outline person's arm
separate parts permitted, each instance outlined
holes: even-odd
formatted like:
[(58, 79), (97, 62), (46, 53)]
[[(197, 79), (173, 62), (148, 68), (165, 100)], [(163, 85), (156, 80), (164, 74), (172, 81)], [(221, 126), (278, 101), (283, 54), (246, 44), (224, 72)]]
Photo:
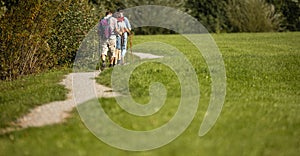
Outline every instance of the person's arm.
[(118, 26), (116, 27), (115, 28), (115, 33), (120, 35), (121, 37), (122, 33), (122, 32)]
[(125, 17), (124, 16), (124, 21), (127, 29), (127, 33), (128, 31), (130, 34), (131, 30), (131, 26), (129, 20)]
[(124, 17), (124, 19), (126, 26), (130, 31), (131, 29), (131, 25), (127, 17)]
[(111, 22), (113, 22), (112, 27), (113, 25), (112, 29), (115, 33), (117, 36), (117, 34), (122, 35), (122, 32), (121, 32), (117, 22), (117, 19), (114, 18), (113, 17)]

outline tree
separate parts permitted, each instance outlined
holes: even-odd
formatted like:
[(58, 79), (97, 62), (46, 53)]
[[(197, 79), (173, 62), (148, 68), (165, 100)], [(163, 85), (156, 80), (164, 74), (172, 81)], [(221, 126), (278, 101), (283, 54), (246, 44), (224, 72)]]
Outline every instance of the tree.
[(276, 12), (278, 12), (282, 13), (285, 18), (283, 25), (286, 29), (286, 30), (295, 31), (299, 31), (300, 29), (300, 4), (299, 0), (267, 0), (267, 2), (272, 4), (275, 6), (276, 10)]
[[(119, 8), (123, 8), (123, 9), (140, 6), (143, 5), (158, 5), (162, 6), (173, 7), (181, 10), (184, 11), (184, 8), (185, 0), (151, 0), (153, 1), (145, 0), (117, 0), (113, 1), (105, 0), (91, 0), (89, 1), (98, 7), (96, 8), (101, 8), (102, 10), (107, 9), (111, 9), (109, 10), (115, 11)], [(162, 28), (154, 27), (145, 27), (141, 28), (135, 28), (134, 30), (135, 34), (141, 34), (145, 35), (150, 34), (167, 34), (174, 33), (173, 31)]]
[(0, 58), (1, 62), (0, 67), (0, 79), (5, 80), (10, 80), (15, 79), (23, 75), (25, 75), (39, 72), (59, 66), (72, 65), (73, 60), (81, 42), (90, 29), (96, 25), (99, 18), (94, 9), (88, 4), (88, 0), (72, 0), (56, 1), (29, 0), (25, 1), (18, 1), (9, 7), (10, 10), (5, 12), (0, 22)]
[(286, 18), (287, 25), (286, 26), (288, 30), (295, 31), (299, 31), (300, 29), (300, 2), (297, 0), (285, 0), (281, 7), (281, 10), (283, 14)]
[(88, 33), (90, 29), (92, 29), (97, 23), (100, 18), (97, 11), (89, 4), (88, 0), (70, 0), (67, 2), (65, 2), (66, 7), (65, 10), (67, 11), (62, 10), (54, 19), (55, 22), (52, 28), (51, 37), (48, 42), (51, 48), (51, 52), (55, 58), (55, 66), (72, 66), (77, 51), (82, 41)]
[(226, 0), (204, 0), (198, 1), (200, 0), (187, 0), (186, 4), (185, 5), (186, 11), (191, 15), (197, 19), (211, 32), (220, 32), (227, 31), (226, 17), (225, 15), (226, 9), (225, 11), (226, 5)]
[(9, 10), (11, 10), (12, 7), (17, 5), (19, 2), (19, 0), (0, 0), (0, 7), (4, 7)]
[(26, 1), (17, 1), (12, 5), (8, 5), (9, 12), (8, 10), (1, 19), (0, 24), (0, 58), (1, 62), (0, 67), (0, 79), (7, 79), (11, 80), (23, 75), (39, 72), (52, 66), (53, 66), (53, 58), (50, 52), (49, 43), (48, 45), (47, 41), (50, 35), (49, 31), (53, 23), (52, 19), (57, 15), (56, 10), (61, 7), (57, 2), (53, 1), (39, 1), (30, 0)]
[(262, 0), (229, 0), (227, 6), (227, 12), (228, 20), (232, 29), (233, 32), (259, 32), (276, 31), (280, 30), (283, 19), (282, 15), (280, 13), (276, 13), (275, 8), (272, 4), (268, 4), (266, 1)]
[(116, 0), (112, 1), (108, 0), (89, 0), (90, 3), (95, 5), (100, 10), (105, 10), (109, 9), (110, 10), (115, 11), (119, 8), (125, 8), (126, 2), (123, 1), (125, 0)]

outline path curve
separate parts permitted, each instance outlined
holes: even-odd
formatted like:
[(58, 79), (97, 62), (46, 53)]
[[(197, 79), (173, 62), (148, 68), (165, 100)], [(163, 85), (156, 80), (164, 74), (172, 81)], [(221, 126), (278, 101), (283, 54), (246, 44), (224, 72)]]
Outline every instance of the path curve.
[[(65, 76), (65, 77), (60, 84), (64, 85), (69, 91), (67, 95), (67, 99), (63, 101), (56, 101), (36, 107), (33, 109), (27, 114), (20, 118), (15, 122), (12, 125), (16, 126), (18, 128), (7, 128), (3, 130), (0, 131), (0, 133), (5, 133), (30, 127), (40, 127), (48, 125), (56, 124), (61, 123), (66, 121), (66, 120), (70, 115), (70, 113), (76, 105), (74, 99), (73, 95), (74, 93), (72, 85), (73, 77), (75, 73), (71, 73)], [(111, 88), (95, 83), (95, 82), (95, 79), (86, 79), (86, 81), (93, 81), (95, 84), (96, 93), (98, 97), (113, 97), (121, 95), (119, 94), (114, 92), (113, 93)], [(143, 59), (150, 59), (161, 58), (162, 56), (153, 55), (151, 54), (139, 53), (135, 53), (133, 54)], [(97, 76), (100, 72), (97, 71), (95, 74)]]
[[(70, 116), (70, 113), (76, 105), (74, 100), (73, 93), (74, 93), (72, 85), (73, 77), (73, 76), (78, 73), (69, 73), (61, 83), (63, 85), (70, 91), (67, 95), (67, 99), (63, 101), (57, 101), (42, 105), (35, 108), (30, 111), (30, 113), (17, 120), (18, 121), (14, 124), (22, 128), (33, 127), (39, 127), (47, 125), (55, 124), (59, 123), (64, 122), (66, 118)], [(111, 88), (98, 84), (96, 85), (95, 86), (96, 92), (98, 97), (114, 97), (114, 95), (118, 95), (117, 93), (113, 93)], [(86, 79), (86, 81), (96, 81), (93, 79)], [(99, 76), (99, 71), (98, 73), (94, 73)], [(94, 83), (96, 82), (91, 82)]]

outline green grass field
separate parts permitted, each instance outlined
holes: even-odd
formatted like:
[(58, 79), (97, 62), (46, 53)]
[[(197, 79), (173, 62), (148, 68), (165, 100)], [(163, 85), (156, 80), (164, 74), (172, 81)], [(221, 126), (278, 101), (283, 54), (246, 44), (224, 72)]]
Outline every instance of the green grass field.
[(34, 76), (29, 76), (21, 78), (12, 82), (4, 81), (0, 81), (0, 115), (1, 113), (0, 120), (0, 128), (6, 127), (13, 121), (20, 117), (26, 113), (28, 113), (30, 109), (39, 105), (54, 101), (61, 100), (65, 99), (67, 91), (64, 86), (58, 83), (62, 80), (63, 76), (68, 72), (66, 71), (59, 71), (55, 70), (57, 71), (53, 71), (41, 74), (38, 74)]
[[(203, 137), (198, 136), (199, 128), (208, 105), (210, 94), (210, 77), (208, 69), (203, 58), (197, 54), (198, 50), (180, 35), (135, 36), (134, 44), (138, 50), (143, 50), (138, 44), (153, 41), (161, 42), (172, 45), (184, 53), (191, 62), (199, 79), (201, 98), (196, 116), (186, 131), (171, 143), (158, 149), (144, 152), (132, 152), (116, 149), (99, 140), (85, 127), (75, 109), (67, 123), (39, 128), (31, 128), (7, 134), (0, 135), (0, 155), (134, 155), (168, 155), (172, 156), (191, 155), (226, 155), (247, 156), (266, 155), (270, 156), (283, 155), (298, 155), (300, 151), (300, 64), (300, 32), (294, 33), (263, 33), (219, 34), (213, 36), (222, 53), (226, 69), (227, 80), (226, 99), (221, 113), (214, 127)], [(158, 81), (164, 84), (168, 92), (168, 98), (164, 107), (157, 113), (148, 117), (137, 117), (129, 114), (120, 108), (114, 99), (99, 99), (105, 111), (113, 121), (128, 129), (139, 130), (147, 130), (156, 128), (169, 121), (177, 110), (180, 97), (180, 85), (175, 73), (164, 65), (157, 63), (145, 63), (132, 72), (129, 87), (135, 100), (143, 104), (149, 102), (149, 87), (151, 82)], [(19, 104), (10, 108), (10, 112), (23, 103), (21, 95), (12, 96), (1, 91), (1, 106), (5, 99), (14, 98)], [(110, 86), (110, 77), (113, 70), (106, 70), (100, 74), (97, 82)], [(46, 74), (42, 77), (46, 83), (54, 77)], [(15, 92), (21, 91), (23, 88), (10, 88)], [(155, 52), (155, 50), (147, 48), (143, 52)], [(164, 59), (172, 59), (167, 51)], [(31, 94), (36, 95), (40, 90), (32, 90)], [(6, 107), (1, 107), (1, 117), (5, 119), (2, 114)], [(10, 83), (14, 87), (19, 81)], [(38, 101), (43, 102), (40, 98), (32, 97)], [(8, 84), (1, 82), (1, 87)], [(49, 92), (49, 97), (56, 93)], [(66, 94), (62, 89), (61, 94)]]

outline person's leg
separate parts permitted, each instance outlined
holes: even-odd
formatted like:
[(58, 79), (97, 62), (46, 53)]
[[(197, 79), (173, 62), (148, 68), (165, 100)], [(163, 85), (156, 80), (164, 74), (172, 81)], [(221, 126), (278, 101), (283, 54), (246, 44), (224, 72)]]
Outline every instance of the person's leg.
[(121, 59), (121, 36), (118, 35), (116, 41), (116, 55), (115, 64), (119, 64), (119, 60)]
[(122, 64), (125, 64), (125, 56), (127, 52), (127, 45), (128, 37), (128, 33), (124, 33), (123, 36), (123, 43), (121, 49), (121, 54), (122, 62), (121, 60)]
[(121, 50), (120, 49), (116, 49), (116, 57), (115, 64), (120, 64), (121, 56)]
[(110, 66), (111, 68), (114, 64), (114, 61), (116, 57), (116, 38), (112, 39), (109, 39), (109, 48), (112, 54), (110, 55), (112, 56), (110, 60)]
[(119, 54), (121, 54), (121, 50), (117, 49), (115, 49), (115, 54), (114, 65), (117, 65), (118, 64), (120, 59), (121, 59), (121, 55)]
[(106, 57), (108, 52), (108, 40), (103, 40), (103, 42), (101, 44), (101, 48), (102, 52), (101, 52), (102, 66), (103, 70), (106, 66), (105, 61), (106, 61)]

